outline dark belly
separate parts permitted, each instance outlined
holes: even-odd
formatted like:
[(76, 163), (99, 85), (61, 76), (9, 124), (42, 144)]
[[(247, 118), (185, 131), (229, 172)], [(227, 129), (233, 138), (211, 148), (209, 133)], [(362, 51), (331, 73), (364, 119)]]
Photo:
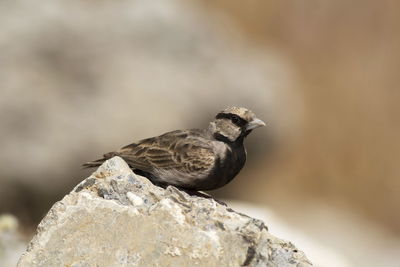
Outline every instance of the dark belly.
[(223, 160), (219, 159), (210, 174), (206, 179), (202, 179), (201, 181), (197, 181), (193, 188), (189, 189), (200, 190), (211, 190), (219, 188), (223, 186), (232, 181), (234, 177), (238, 174), (243, 167), (246, 161), (246, 152), (243, 146), (239, 148), (232, 149), (232, 152)]

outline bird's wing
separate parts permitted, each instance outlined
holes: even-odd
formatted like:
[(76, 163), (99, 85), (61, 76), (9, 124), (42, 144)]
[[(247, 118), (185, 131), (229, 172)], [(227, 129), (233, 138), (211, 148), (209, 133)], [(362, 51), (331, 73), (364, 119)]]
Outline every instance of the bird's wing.
[(121, 157), (133, 168), (148, 172), (161, 171), (176, 171), (180, 173), (205, 173), (213, 168), (216, 156), (210, 143), (199, 134), (186, 131), (173, 131), (157, 137), (142, 140), (124, 147), (116, 153)]

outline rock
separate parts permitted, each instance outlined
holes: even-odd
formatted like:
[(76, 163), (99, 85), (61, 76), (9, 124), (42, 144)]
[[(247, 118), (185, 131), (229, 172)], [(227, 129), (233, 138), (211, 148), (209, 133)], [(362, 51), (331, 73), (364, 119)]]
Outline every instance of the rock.
[(8, 267), (9, 266), (15, 266), (17, 263), (21, 255), (25, 250), (26, 244), (26, 240), (23, 240), (18, 232), (19, 223), (16, 217), (10, 214), (0, 214), (0, 266)]
[(240, 214), (210, 198), (197, 195), (191, 195), (174, 187), (170, 186), (165, 189), (153, 185), (148, 179), (134, 174), (125, 162), (120, 157), (114, 157), (106, 162), (94, 173), (75, 187), (72, 192), (54, 205), (39, 225), (36, 234), (30, 243), (24, 255), (20, 258), (18, 266), (192, 266), (312, 266), (304, 254), (291, 243), (272, 236), (262, 221)]

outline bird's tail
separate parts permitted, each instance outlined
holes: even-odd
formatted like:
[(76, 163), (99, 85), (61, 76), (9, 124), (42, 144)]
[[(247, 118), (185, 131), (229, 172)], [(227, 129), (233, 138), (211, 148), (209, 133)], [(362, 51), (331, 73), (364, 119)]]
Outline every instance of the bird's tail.
[(92, 161), (87, 162), (83, 164), (82, 163), (82, 168), (89, 168), (98, 167), (104, 163), (107, 160), (113, 157), (118, 155), (119, 154), (115, 152), (111, 152), (103, 155), (103, 158)]

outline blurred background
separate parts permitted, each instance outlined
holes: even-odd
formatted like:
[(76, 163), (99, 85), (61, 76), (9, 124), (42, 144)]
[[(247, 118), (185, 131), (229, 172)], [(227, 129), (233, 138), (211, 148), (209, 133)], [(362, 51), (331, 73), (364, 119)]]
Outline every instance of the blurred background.
[(90, 174), (90, 170), (80, 170), (82, 163), (137, 140), (177, 129), (205, 127), (217, 112), (231, 105), (245, 106), (252, 110), (269, 125), (252, 133), (246, 141), (249, 160), (240, 175), (229, 185), (211, 194), (230, 203), (239, 210), (265, 220), (272, 233), (294, 242), (318, 266), (400, 266), (400, 87), (400, 1), (340, 1), (233, 0), (95, 1), (82, 0), (62, 1), (26, 1), (1, 0), (0, 8), (0, 266), (13, 266), (42, 218), (53, 204)]

